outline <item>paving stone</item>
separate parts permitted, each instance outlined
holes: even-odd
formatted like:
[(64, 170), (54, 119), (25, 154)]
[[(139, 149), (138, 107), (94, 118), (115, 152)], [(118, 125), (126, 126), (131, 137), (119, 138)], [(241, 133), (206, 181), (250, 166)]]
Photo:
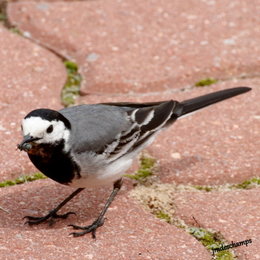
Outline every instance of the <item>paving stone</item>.
[(7, 188), (0, 189), (0, 206), (8, 212), (0, 210), (0, 236), (1, 240), (0, 253), (2, 259), (124, 259), (193, 259), (195, 255), (200, 259), (211, 259), (210, 253), (195, 239), (182, 230), (168, 224), (154, 217), (145, 211), (136, 203), (132, 199), (128, 197), (127, 190), (123, 189), (118, 196), (107, 213), (105, 224), (97, 232), (97, 239), (93, 240), (89, 234), (83, 237), (75, 238), (68, 236), (72, 229), (66, 226), (71, 223), (82, 225), (92, 222), (100, 211), (109, 192), (107, 188), (102, 188), (95, 191), (84, 191), (66, 206), (63, 212), (74, 210), (77, 216), (70, 216), (68, 220), (58, 221), (52, 228), (45, 224), (34, 227), (30, 227), (23, 225), (22, 216), (30, 214), (36, 215), (45, 213), (49, 210), (71, 192), (70, 188), (57, 184), (48, 179)]
[(245, 0), (234, 2), (226, 1), (197, 1), (191, 0), (183, 2), (169, 0), (161, 2), (153, 0), (128, 0), (122, 1), (109, 0), (105, 1), (89, 1), (44, 3), (32, 2), (16, 2), (8, 4), (8, 14), (10, 21), (29, 36), (65, 55), (71, 57), (77, 61), (85, 78), (85, 83), (82, 90), (89, 93), (98, 92), (105, 93), (162, 91), (192, 85), (198, 80), (205, 77), (228, 78), (242, 74), (259, 74), (260, 50), (259, 44), (260, 34), (259, 28), (260, 16), (251, 15), (259, 9), (259, 1), (255, 0), (249, 1)]
[(1, 113), (0, 124), (1, 152), (0, 151), (1, 165), (0, 163), (1, 180), (11, 179), (25, 173), (35, 171), (35, 169), (29, 161), (26, 154), (16, 150), (16, 145), (21, 141), (20, 122), (24, 116), (33, 109), (43, 107), (51, 107), (56, 108), (60, 107), (60, 91), (66, 79), (66, 72), (61, 61), (51, 53), (16, 34), (12, 33), (1, 26), (0, 27), (0, 58), (2, 62), (0, 73), (0, 109)]
[[(177, 122), (174, 127), (162, 133), (147, 151), (159, 161), (158, 176), (162, 182), (192, 184), (216, 184), (235, 183), (259, 175), (259, 61), (260, 46), (259, 17), (253, 15), (259, 8), (258, 0), (233, 2), (227, 1), (167, 1), (109, 0), (105, 1), (37, 2), (16, 2), (8, 4), (8, 14), (11, 22), (29, 37), (77, 62), (85, 79), (82, 91), (91, 94), (79, 98), (79, 103), (91, 103), (121, 101), (149, 101), (171, 99), (182, 100), (220, 89), (241, 85), (253, 86), (253, 91), (214, 106)], [(143, 210), (128, 194), (131, 184), (128, 180), (108, 212), (105, 225), (97, 231), (97, 239), (93, 241), (90, 235), (78, 238), (67, 236), (72, 230), (66, 225), (71, 223), (83, 225), (91, 223), (99, 213), (110, 191), (108, 187), (84, 191), (64, 208), (64, 212), (72, 210), (78, 214), (66, 220), (57, 222), (52, 228), (45, 224), (34, 227), (25, 226), (22, 217), (26, 215), (40, 215), (47, 212), (71, 192), (70, 188), (57, 184), (48, 179), (0, 189), (0, 254), (3, 259), (197, 259), (211, 259), (210, 253), (194, 238), (183, 231), (161, 221)], [(0, 137), (4, 137), (0, 169), (3, 179), (17, 177), (21, 172), (35, 171), (25, 154), (13, 151), (20, 139), (19, 126), (21, 118), (31, 109), (41, 106), (59, 108), (60, 90), (66, 78), (65, 70), (60, 60), (49, 52), (32, 43), (13, 34), (0, 27), (1, 58), (7, 63), (0, 73), (2, 81), (0, 104), (3, 116), (0, 121)], [(259, 216), (259, 189), (212, 192), (179, 192), (175, 194), (176, 214), (193, 226), (192, 215), (201, 226), (220, 231), (227, 241), (240, 241), (252, 238), (253, 244), (236, 248), (235, 252), (240, 259), (259, 259)], [(180, 90), (206, 77), (222, 78), (227, 81), (209, 87)], [(15, 138), (10, 143), (6, 136)]]
[[(259, 187), (254, 189), (246, 190), (216, 191), (208, 192), (184, 192), (175, 195), (176, 215), (184, 220), (188, 225), (199, 226), (208, 229), (210, 228), (222, 234), (229, 244), (246, 240), (251, 239), (253, 243), (234, 248), (233, 249), (239, 259), (250, 260), (260, 259), (259, 249), (260, 245), (259, 237), (260, 235), (260, 216), (259, 218), (260, 206), (259, 201), (260, 191)], [(193, 217), (196, 219), (197, 223), (194, 221)]]
[[(251, 92), (215, 105), (177, 122), (174, 126), (158, 137), (153, 146), (148, 147), (148, 151), (157, 158), (161, 158), (160, 165), (161, 180), (165, 182), (190, 183), (202, 185), (212, 184), (239, 183), (247, 179), (255, 176), (259, 176), (260, 164), (259, 160), (260, 156), (259, 146), (260, 147), (259, 133), (260, 121), (259, 123), (260, 103), (256, 100), (259, 100), (260, 91), (259, 86), (260, 81), (257, 80), (251, 84), (248, 81), (248, 85), (254, 87)], [(195, 90), (191, 92), (191, 96), (197, 96), (210, 91), (206, 90)], [(224, 84), (220, 87), (229, 87), (233, 84)], [(221, 89), (217, 87), (215, 90)]]
[(162, 182), (189, 183), (203, 185), (211, 184), (238, 183), (255, 176), (259, 176), (260, 164), (259, 160), (260, 156), (260, 148), (259, 131), (260, 123), (259, 119), (260, 107), (259, 99), (260, 93), (260, 79), (253, 79), (224, 82), (212, 86), (201, 88), (196, 88), (183, 92), (162, 93), (142, 95), (112, 95), (108, 96), (104, 95), (88, 95), (80, 98), (80, 103), (117, 102), (129, 101), (130, 102), (138, 102), (167, 100), (172, 99), (181, 101), (187, 99), (222, 89), (229, 88), (236, 86), (249, 86), (254, 89), (247, 93), (212, 106), (196, 113), (177, 122), (171, 127), (158, 135), (153, 144), (147, 148), (147, 152), (159, 161), (159, 167), (158, 174)]

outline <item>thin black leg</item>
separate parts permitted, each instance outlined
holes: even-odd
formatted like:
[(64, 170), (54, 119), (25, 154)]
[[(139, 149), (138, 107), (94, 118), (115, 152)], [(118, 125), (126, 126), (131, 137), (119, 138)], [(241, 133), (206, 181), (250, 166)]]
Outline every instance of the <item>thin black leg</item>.
[(107, 210), (113, 201), (115, 197), (120, 189), (122, 185), (122, 179), (119, 179), (114, 183), (113, 190), (108, 199), (105, 205), (97, 219), (90, 225), (88, 226), (79, 226), (71, 224), (69, 226), (73, 227), (73, 228), (78, 230), (79, 229), (84, 231), (80, 232), (74, 232), (70, 234), (73, 235), (75, 237), (81, 236), (87, 233), (92, 233), (92, 238), (96, 238), (96, 229), (104, 224), (104, 217)]
[(54, 219), (58, 218), (62, 218), (65, 219), (71, 214), (76, 214), (73, 212), (67, 212), (66, 214), (58, 215), (57, 213), (63, 206), (84, 189), (85, 188), (79, 188), (76, 190), (61, 202), (57, 207), (52, 210), (46, 215), (42, 217), (27, 216), (23, 217), (27, 219), (28, 220), (24, 223), (26, 224), (33, 225), (39, 224), (48, 220), (50, 225), (54, 224)]

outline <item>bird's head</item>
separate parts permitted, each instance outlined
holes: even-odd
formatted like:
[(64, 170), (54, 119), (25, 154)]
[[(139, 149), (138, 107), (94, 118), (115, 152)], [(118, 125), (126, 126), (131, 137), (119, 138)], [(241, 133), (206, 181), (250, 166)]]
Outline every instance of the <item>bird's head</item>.
[(23, 136), (23, 140), (18, 146), (19, 149), (28, 152), (34, 148), (41, 144), (55, 145), (60, 143), (60, 142), (64, 141), (65, 145), (68, 140), (70, 132), (71, 126), (69, 121), (60, 113), (54, 110), (48, 109), (36, 109), (27, 114), (23, 120), (21, 125)]

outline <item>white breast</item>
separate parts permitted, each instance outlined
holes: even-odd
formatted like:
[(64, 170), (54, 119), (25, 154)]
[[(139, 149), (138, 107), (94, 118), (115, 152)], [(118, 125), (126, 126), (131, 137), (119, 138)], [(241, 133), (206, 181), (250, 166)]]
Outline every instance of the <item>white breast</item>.
[[(129, 168), (131, 167), (133, 160), (132, 156), (123, 157), (110, 164), (106, 165), (99, 160), (102, 155), (98, 155), (89, 162), (80, 160), (78, 161), (84, 162), (80, 165), (81, 169), (80, 176), (81, 174), (81, 178), (76, 178), (70, 183), (70, 187), (71, 186), (79, 188), (79, 187), (84, 188), (100, 186), (108, 184), (111, 184), (122, 177)], [(77, 162), (78, 160), (79, 158), (75, 158)]]

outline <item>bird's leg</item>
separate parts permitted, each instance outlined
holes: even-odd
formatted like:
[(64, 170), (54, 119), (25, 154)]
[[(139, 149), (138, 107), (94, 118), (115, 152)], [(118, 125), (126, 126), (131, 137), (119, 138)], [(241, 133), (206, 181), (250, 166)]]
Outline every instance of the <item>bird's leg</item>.
[(84, 231), (78, 232), (74, 232), (70, 234), (73, 235), (75, 237), (81, 236), (87, 233), (92, 233), (92, 238), (96, 238), (96, 229), (104, 224), (104, 216), (107, 210), (113, 201), (115, 197), (120, 189), (122, 185), (122, 179), (119, 179), (114, 183), (113, 190), (108, 199), (105, 205), (97, 219), (90, 225), (88, 226), (79, 226), (71, 224), (69, 226), (73, 227), (75, 229), (79, 229)]
[(73, 212), (68, 212), (64, 214), (60, 215), (56, 213), (68, 202), (85, 188), (79, 188), (76, 190), (61, 202), (57, 207), (52, 210), (46, 215), (42, 217), (27, 216), (23, 217), (28, 220), (24, 223), (27, 224), (32, 225), (39, 224), (48, 220), (50, 225), (54, 224), (54, 219), (57, 218), (61, 218), (65, 219), (71, 214), (76, 214)]

